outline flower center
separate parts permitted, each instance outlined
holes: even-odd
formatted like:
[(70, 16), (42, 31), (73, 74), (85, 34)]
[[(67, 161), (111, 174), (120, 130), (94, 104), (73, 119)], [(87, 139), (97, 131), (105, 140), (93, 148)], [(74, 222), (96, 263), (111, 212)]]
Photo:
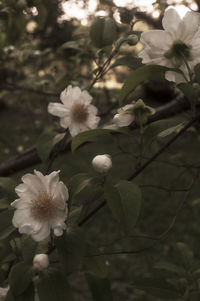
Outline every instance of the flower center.
[(52, 218), (54, 218), (57, 212), (57, 208), (55, 199), (52, 198), (52, 196), (45, 192), (41, 192), (36, 199), (32, 200), (31, 209), (31, 213), (34, 219), (41, 222), (42, 221), (46, 221)]
[(164, 55), (167, 59), (171, 60), (172, 64), (175, 66), (173, 67), (179, 68), (185, 60), (186, 61), (191, 60), (191, 51), (190, 53), (191, 46), (189, 45), (187, 45), (181, 41), (178, 40), (173, 43), (171, 47)]
[(72, 106), (71, 112), (71, 116), (73, 120), (74, 121), (80, 123), (82, 123), (86, 121), (88, 117), (88, 113), (87, 108), (84, 104), (77, 103)]

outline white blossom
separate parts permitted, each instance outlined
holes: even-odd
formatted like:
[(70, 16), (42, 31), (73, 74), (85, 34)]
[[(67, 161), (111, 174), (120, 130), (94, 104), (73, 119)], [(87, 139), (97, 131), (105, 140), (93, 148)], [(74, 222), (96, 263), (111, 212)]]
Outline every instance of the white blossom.
[(143, 124), (147, 122), (147, 119), (148, 115), (151, 115), (155, 113), (155, 110), (149, 106), (145, 105), (142, 99), (140, 99), (135, 102), (134, 100), (133, 102), (118, 109), (118, 113), (114, 116), (113, 120), (116, 124), (119, 127), (128, 126), (134, 121), (139, 124)]
[[(174, 8), (170, 8), (165, 11), (162, 23), (164, 30), (151, 30), (142, 33), (140, 40), (145, 48), (139, 53), (139, 57), (141, 57), (144, 64), (156, 64), (172, 68), (178, 68), (182, 70), (188, 81), (189, 77), (190, 69), (193, 73), (193, 69), (196, 64), (200, 62), (200, 14), (192, 11), (187, 12), (183, 18), (182, 18)], [(178, 83), (186, 81), (182, 74), (168, 70), (165, 75), (166, 79)]]
[(23, 183), (18, 185), (15, 190), (19, 198), (10, 204), (17, 209), (14, 214), (12, 222), (14, 226), (18, 228), (19, 232), (31, 235), (34, 240), (41, 241), (49, 236), (51, 228), (56, 236), (61, 236), (65, 227), (66, 229), (65, 221), (67, 217), (68, 209), (66, 203), (68, 196), (68, 190), (64, 183), (59, 180), (59, 171), (55, 171), (48, 175), (44, 176), (41, 172), (34, 170), (34, 174), (25, 174), (22, 178)]
[(49, 259), (47, 254), (38, 254), (34, 256), (33, 261), (33, 266), (36, 270), (41, 271), (45, 269), (49, 266)]
[(112, 166), (112, 162), (111, 157), (107, 154), (103, 154), (105, 155), (98, 155), (93, 158), (92, 163), (93, 167), (96, 171), (100, 173), (104, 173), (108, 172), (111, 168)]
[(8, 292), (9, 288), (9, 286), (4, 288), (2, 287), (0, 287), (0, 301), (5, 301), (6, 300), (6, 296)]
[(60, 98), (62, 103), (49, 103), (48, 108), (48, 112), (53, 115), (60, 117), (60, 125), (64, 128), (69, 128), (69, 133), (70, 131), (71, 136), (74, 136), (81, 132), (87, 131), (88, 130), (97, 128), (100, 118), (96, 116), (97, 114), (97, 108), (91, 104), (92, 96), (85, 90), (81, 91), (80, 87), (72, 87), (70, 84), (61, 94)]

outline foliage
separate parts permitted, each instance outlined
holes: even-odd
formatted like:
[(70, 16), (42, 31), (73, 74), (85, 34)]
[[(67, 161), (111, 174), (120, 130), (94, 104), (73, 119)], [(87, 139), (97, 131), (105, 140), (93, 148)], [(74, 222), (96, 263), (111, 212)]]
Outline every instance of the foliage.
[[(0, 136), (0, 225), (0, 287), (9, 287), (5, 301), (39, 300), (64, 301), (92, 300), (97, 301), (138, 301), (183, 300), (198, 301), (200, 297), (200, 262), (198, 238), (200, 234), (199, 224), (200, 202), (199, 175), (200, 171), (199, 158), (200, 145), (199, 126), (199, 100), (200, 66), (199, 61), (192, 70), (187, 64), (188, 80), (181, 68), (143, 63), (138, 54), (141, 49), (139, 41), (145, 26), (161, 29), (161, 20), (167, 5), (164, 1), (156, 1), (155, 8), (159, 8), (160, 16), (157, 20), (135, 7), (129, 8), (118, 7), (111, 1), (99, 1), (98, 10), (107, 12), (106, 16), (90, 18), (87, 26), (75, 19), (66, 21), (62, 19), (62, 0), (7, 0), (0, 2), (1, 27), (0, 38), (1, 65), (0, 70), (0, 110), (2, 125)], [(14, 211), (11, 203), (17, 198), (15, 188), (24, 174), (33, 173), (33, 168), (47, 174), (60, 169), (60, 177), (70, 193), (67, 203), (69, 212), (64, 233), (59, 238), (53, 234), (41, 241), (34, 241), (27, 232), (23, 234), (23, 229), (15, 228), (12, 222)], [(58, 101), (59, 95), (68, 85), (77, 86), (91, 94), (101, 120), (98, 128), (84, 131), (71, 138), (68, 128), (61, 128), (58, 120), (47, 113), (48, 103)], [(128, 105), (141, 98), (157, 112), (147, 117), (143, 123), (132, 122), (129, 126), (117, 127), (113, 118), (119, 108), (127, 114), (133, 114)], [(99, 173), (92, 168), (92, 158), (102, 154), (109, 154), (112, 160), (112, 166), (106, 173)], [(33, 267), (33, 256), (44, 253), (49, 255), (50, 267), (41, 271)], [(165, 79), (169, 71), (185, 79), (183, 83), (170, 82)], [(118, 12), (120, 20), (116, 18), (114, 12)], [(115, 81), (114, 89), (108, 85)]]

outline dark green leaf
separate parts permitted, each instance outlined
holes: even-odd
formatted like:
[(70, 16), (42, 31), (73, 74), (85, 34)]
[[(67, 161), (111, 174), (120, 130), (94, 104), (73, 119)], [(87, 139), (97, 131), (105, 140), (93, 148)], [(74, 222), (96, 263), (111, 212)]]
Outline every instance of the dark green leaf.
[(195, 77), (195, 79), (198, 80), (196, 81), (200, 83), (200, 64), (198, 64), (194, 67)]
[(26, 290), (30, 285), (32, 281), (33, 273), (32, 265), (29, 265), (23, 262), (19, 262), (21, 263), (17, 263), (12, 269), (9, 276), (9, 283), (11, 291), (14, 296), (18, 296), (25, 292)]
[(78, 265), (79, 265), (83, 258), (85, 253), (85, 240), (83, 234), (83, 232), (79, 229), (75, 229), (77, 230), (69, 229), (71, 230), (67, 232), (62, 235), (62, 236), (55, 239), (56, 249), (57, 247), (59, 257), (65, 274), (69, 274), (70, 273), (76, 269)]
[(105, 196), (113, 215), (118, 221), (125, 232), (131, 233), (134, 229), (136, 223), (140, 212), (141, 202), (141, 193), (139, 187), (135, 184), (131, 182), (125, 181), (120, 181), (116, 187), (114, 187), (106, 183), (105, 188)]
[(100, 135), (110, 134), (108, 133), (113, 132), (113, 130), (105, 129), (95, 129), (93, 130), (86, 131), (84, 132), (79, 134), (73, 138), (71, 147), (72, 151), (76, 150), (80, 145), (86, 142), (91, 141), (96, 137)]
[(182, 275), (185, 275), (185, 271), (184, 268), (181, 267), (177, 265), (170, 262), (162, 261), (158, 263), (154, 266), (157, 269), (161, 269), (171, 272)]
[(179, 293), (172, 285), (161, 279), (157, 279), (145, 278), (140, 280), (134, 281), (133, 285), (138, 289), (145, 291), (146, 293), (159, 298), (166, 299), (172, 298), (172, 299), (180, 297)]
[(180, 242), (176, 243), (175, 248), (176, 263), (183, 267), (187, 270), (191, 270), (192, 269), (193, 261), (193, 253), (191, 249), (185, 244), (181, 242)]
[(64, 138), (65, 134), (65, 133), (58, 134), (53, 131), (49, 130), (45, 131), (39, 136), (39, 137), (36, 145), (38, 154), (42, 161), (46, 161), (48, 158), (54, 146), (58, 143)]
[(36, 250), (38, 243), (32, 239), (32, 238), (28, 236), (29, 237), (23, 237), (22, 246), (22, 255), (25, 262), (28, 263), (32, 264), (33, 258), (36, 252)]
[(12, 225), (12, 220), (14, 212), (13, 210), (6, 210), (0, 213), (0, 240), (1, 240), (5, 238), (11, 234), (15, 229)]
[(71, 301), (73, 300), (71, 290), (68, 283), (66, 278), (65, 277), (60, 271), (54, 270), (48, 270), (47, 272), (41, 273), (40, 278), (37, 284), (37, 288), (40, 301)]
[(94, 276), (94, 275), (87, 273), (86, 275), (86, 279), (88, 283), (92, 294), (93, 300), (94, 301), (112, 301), (113, 299), (110, 283), (109, 279), (107, 278), (99, 278)]
[(117, 36), (117, 28), (114, 20), (109, 17), (104, 17), (106, 18), (97, 18), (92, 24), (90, 30), (90, 37), (94, 46), (98, 48), (102, 48), (106, 46), (110, 45), (116, 40)]
[(131, 73), (126, 80), (120, 92), (119, 97), (119, 103), (122, 104), (126, 96), (131, 92), (140, 84), (149, 79), (160, 80), (164, 80), (164, 76), (166, 71), (173, 70), (174, 72), (178, 72), (180, 73), (181, 72), (175, 69), (171, 69), (163, 66), (155, 65), (146, 65), (139, 68)]
[(85, 271), (90, 273), (97, 277), (102, 278), (106, 278), (108, 271), (108, 269), (106, 264), (106, 260), (104, 256), (103, 255), (99, 256), (91, 256), (96, 254), (96, 255), (100, 253), (99, 249), (95, 246), (91, 244), (88, 244), (87, 247), (86, 255), (84, 260), (85, 270)]

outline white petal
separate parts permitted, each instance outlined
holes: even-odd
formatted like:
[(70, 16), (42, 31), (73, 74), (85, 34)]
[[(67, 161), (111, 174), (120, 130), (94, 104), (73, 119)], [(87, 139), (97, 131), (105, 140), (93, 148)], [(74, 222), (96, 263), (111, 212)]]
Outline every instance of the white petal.
[(71, 97), (72, 93), (72, 89), (73, 89), (71, 85), (69, 85), (65, 90), (61, 92), (60, 97), (60, 98), (64, 105), (68, 106), (69, 105), (72, 103), (72, 99)]
[(134, 120), (134, 116), (130, 114), (124, 113), (120, 114), (116, 114), (113, 119), (113, 120), (117, 125), (117, 126), (121, 127), (130, 125), (133, 121)]
[(40, 180), (36, 175), (30, 174), (26, 174), (22, 177), (22, 181), (27, 185), (29, 190), (34, 193), (37, 194), (44, 190), (42, 189), (44, 188)]
[(75, 136), (81, 132), (81, 130), (79, 124), (73, 123), (72, 122), (69, 126), (69, 131), (72, 137)]
[(30, 208), (31, 200), (29, 201), (24, 201), (24, 199), (20, 198), (21, 199), (17, 199), (10, 204), (11, 206), (17, 209), (23, 209)]
[(32, 234), (32, 238), (36, 241), (40, 241), (46, 238), (50, 235), (50, 226), (48, 222), (47, 222), (43, 224), (42, 225), (42, 226), (40, 230), (36, 233)]
[(69, 114), (69, 109), (66, 108), (63, 104), (57, 103), (49, 103), (48, 108), (48, 112), (53, 115), (55, 116), (62, 117), (63, 117)]
[(89, 116), (87, 121), (87, 125), (89, 129), (96, 129), (100, 120), (100, 117), (92, 115), (90, 116)]
[(90, 95), (88, 91), (84, 90), (83, 92), (82, 90), (81, 97), (81, 101), (82, 99), (85, 105), (89, 105), (90, 104), (92, 100), (92, 96)]
[(78, 102), (81, 98), (82, 91), (81, 90), (79, 87), (73, 87), (71, 93), (71, 95), (73, 102)]
[(57, 200), (57, 207), (62, 210), (64, 210), (66, 207), (66, 201), (67, 201), (69, 197), (68, 190), (64, 183), (60, 181), (57, 185), (52, 194), (54, 199)]
[(26, 208), (22, 209), (18, 209), (14, 212), (14, 216), (13, 217), (12, 222), (15, 228), (16, 227), (20, 227), (18, 226), (25, 224), (23, 223), (28, 223), (30, 218), (30, 210)]
[(67, 129), (69, 127), (71, 120), (72, 119), (68, 116), (64, 117), (63, 116), (60, 120), (60, 124), (63, 128)]
[(165, 30), (170, 32), (174, 35), (176, 32), (180, 23), (181, 23), (181, 19), (179, 15), (175, 9), (173, 8), (169, 8), (169, 9), (165, 11), (163, 19), (162, 18), (162, 23), (163, 27)]
[(34, 170), (35, 173), (43, 184), (45, 188), (45, 189), (47, 192), (48, 193), (54, 192), (55, 189), (57, 184), (58, 184), (59, 178), (59, 172), (61, 171), (55, 171), (48, 175), (44, 176), (41, 172)]
[(141, 41), (144, 45), (145, 46), (149, 46), (150, 50), (151, 49), (153, 48), (153, 52), (159, 55), (167, 51), (170, 47), (172, 43), (172, 37), (170, 33), (162, 30), (150, 30), (146, 32), (143, 32), (141, 36)]
[(200, 25), (200, 17), (199, 13), (197, 13), (190, 11), (191, 12), (187, 12), (182, 21), (179, 27), (180, 39), (181, 39), (189, 44), (194, 35), (198, 30)]
[(96, 107), (93, 105), (89, 105), (87, 109), (88, 111), (88, 113), (95, 115), (96, 115), (98, 111)]

